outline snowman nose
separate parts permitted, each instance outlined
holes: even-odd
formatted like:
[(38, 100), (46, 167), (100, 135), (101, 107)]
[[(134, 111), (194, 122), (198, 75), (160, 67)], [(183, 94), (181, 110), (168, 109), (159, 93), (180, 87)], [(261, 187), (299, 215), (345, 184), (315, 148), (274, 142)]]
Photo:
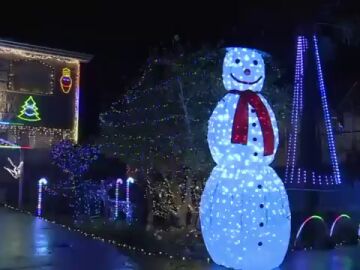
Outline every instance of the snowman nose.
[(251, 73), (250, 69), (245, 69), (244, 72), (245, 75), (250, 75)]

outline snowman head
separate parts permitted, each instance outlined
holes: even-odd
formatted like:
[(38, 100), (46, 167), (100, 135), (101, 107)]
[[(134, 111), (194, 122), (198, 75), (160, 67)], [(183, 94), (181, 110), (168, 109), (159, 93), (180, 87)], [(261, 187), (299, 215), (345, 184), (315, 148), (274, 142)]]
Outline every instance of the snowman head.
[(238, 47), (231, 47), (226, 49), (226, 54), (224, 58), (223, 67), (223, 82), (226, 90), (237, 90), (241, 91), (250, 90), (257, 92), (260, 92), (263, 86), (264, 81), (265, 77), (265, 66), (264, 61), (261, 54), (257, 51), (253, 49), (244, 48)]

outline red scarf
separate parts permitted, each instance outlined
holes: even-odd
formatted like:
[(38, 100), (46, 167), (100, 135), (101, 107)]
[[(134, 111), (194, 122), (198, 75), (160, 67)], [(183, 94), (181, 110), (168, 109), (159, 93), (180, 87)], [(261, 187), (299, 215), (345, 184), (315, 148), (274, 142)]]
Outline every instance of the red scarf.
[(254, 92), (250, 90), (243, 91), (235, 90), (230, 90), (229, 93), (236, 94), (240, 96), (237, 105), (235, 113), (233, 122), (231, 142), (234, 144), (241, 144), (246, 145), (248, 140), (248, 127), (249, 123), (248, 110), (248, 105), (251, 105), (253, 107), (258, 118), (263, 136), (264, 144), (264, 156), (271, 155), (274, 153), (274, 133), (269, 113), (267, 109), (262, 101), (258, 95)]

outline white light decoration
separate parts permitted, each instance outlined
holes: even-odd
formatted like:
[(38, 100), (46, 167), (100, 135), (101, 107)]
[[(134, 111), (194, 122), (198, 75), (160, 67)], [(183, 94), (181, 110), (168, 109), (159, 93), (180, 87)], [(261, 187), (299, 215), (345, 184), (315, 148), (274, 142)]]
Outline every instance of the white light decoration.
[[(88, 56), (80, 56), (80, 58), (74, 55), (69, 57), (65, 56), (68, 53), (44, 48), (36, 48), (35, 50), (29, 45), (22, 46), (19, 44), (10, 44), (10, 46), (4, 45), (0, 45), (0, 55), (4, 56), (7, 59), (21, 59), (21, 61), (36, 61), (47, 67), (52, 72), (50, 76), (54, 76), (54, 67), (48, 64), (50, 62), (56, 65), (64, 65), (71, 68), (75, 93), (74, 99), (73, 122), (71, 129), (59, 128), (51, 128), (39, 126), (26, 126), (28, 125), (21, 126), (22, 123), (13, 123), (5, 121), (0, 121), (0, 129), (5, 130), (8, 132), (15, 132), (19, 141), (22, 134), (34, 136), (39, 136), (44, 135), (49, 136), (49, 142), (52, 143), (65, 139), (71, 139), (76, 143), (78, 142), (79, 122), (80, 80), (80, 64), (82, 61), (87, 62), (89, 61)], [(50, 52), (40, 52), (44, 50)], [(9, 84), (13, 84), (10, 80)], [(49, 84), (53, 84), (52, 80)], [(16, 48), (20, 45), (21, 48)]]
[(42, 198), (43, 186), (48, 184), (47, 180), (45, 178), (41, 178), (38, 182), (38, 197), (37, 214), (39, 216), (41, 216), (42, 210)]
[(352, 218), (348, 215), (346, 214), (342, 214), (338, 216), (337, 216), (331, 226), (330, 233), (330, 237), (332, 237), (335, 229), (335, 227), (339, 220), (340, 221), (342, 219), (346, 218), (346, 219), (350, 220)]
[(242, 48), (227, 48), (227, 52), (224, 59), (223, 70), (223, 82), (226, 90), (232, 90), (234, 89), (243, 91), (246, 90), (251, 90), (256, 92), (260, 92), (263, 86), (264, 81), (265, 77), (265, 65), (262, 57), (259, 53), (252, 49)]
[(119, 177), (116, 181), (115, 194), (115, 218), (118, 218), (119, 208), (119, 187), (122, 183), (123, 185), (123, 180), (120, 178)]
[(14, 179), (20, 179), (20, 178), (22, 174), (23, 170), (22, 170), (24, 163), (22, 160), (19, 164), (20, 165), (15, 166), (13, 162), (9, 157), (7, 158), (10, 164), (13, 168), (12, 169), (5, 167), (3, 168), (8, 171)]
[(134, 183), (134, 179), (132, 177), (128, 177), (127, 181), (126, 182), (126, 218), (129, 219), (131, 218), (130, 200), (130, 184)]
[(215, 263), (228, 267), (245, 270), (250, 269), (259, 269), (263, 270), (276, 268), (281, 264), (287, 251), (290, 235), (290, 222), (291, 216), (288, 199), (283, 183), (276, 173), (269, 165), (273, 160), (279, 143), (277, 123), (273, 112), (264, 97), (259, 93), (262, 89), (265, 77), (265, 68), (263, 58), (257, 50), (242, 48), (228, 48), (225, 57), (223, 67), (223, 81), (228, 93), (218, 104), (211, 115), (208, 125), (208, 142), (211, 154), (217, 165), (213, 170), (206, 184), (200, 203), (200, 216), (202, 233), (207, 250)]
[(313, 215), (313, 216), (308, 217), (300, 226), (296, 234), (294, 243), (294, 247), (296, 247), (297, 243), (298, 240), (300, 236), (302, 231), (306, 224), (313, 220), (317, 220), (321, 222), (323, 224), (324, 228), (325, 231), (329, 230), (328, 229), (327, 225), (322, 217), (317, 215)]

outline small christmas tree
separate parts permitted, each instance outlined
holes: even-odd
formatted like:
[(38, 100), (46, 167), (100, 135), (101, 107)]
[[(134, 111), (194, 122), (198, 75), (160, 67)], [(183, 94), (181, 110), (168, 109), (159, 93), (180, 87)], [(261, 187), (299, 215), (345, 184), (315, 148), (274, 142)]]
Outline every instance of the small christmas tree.
[(41, 119), (39, 116), (38, 108), (32, 96), (31, 96), (25, 101), (24, 105), (22, 105), (20, 113), (18, 116), (18, 118), (23, 120), (26, 121), (32, 121), (30, 122), (40, 121)]

